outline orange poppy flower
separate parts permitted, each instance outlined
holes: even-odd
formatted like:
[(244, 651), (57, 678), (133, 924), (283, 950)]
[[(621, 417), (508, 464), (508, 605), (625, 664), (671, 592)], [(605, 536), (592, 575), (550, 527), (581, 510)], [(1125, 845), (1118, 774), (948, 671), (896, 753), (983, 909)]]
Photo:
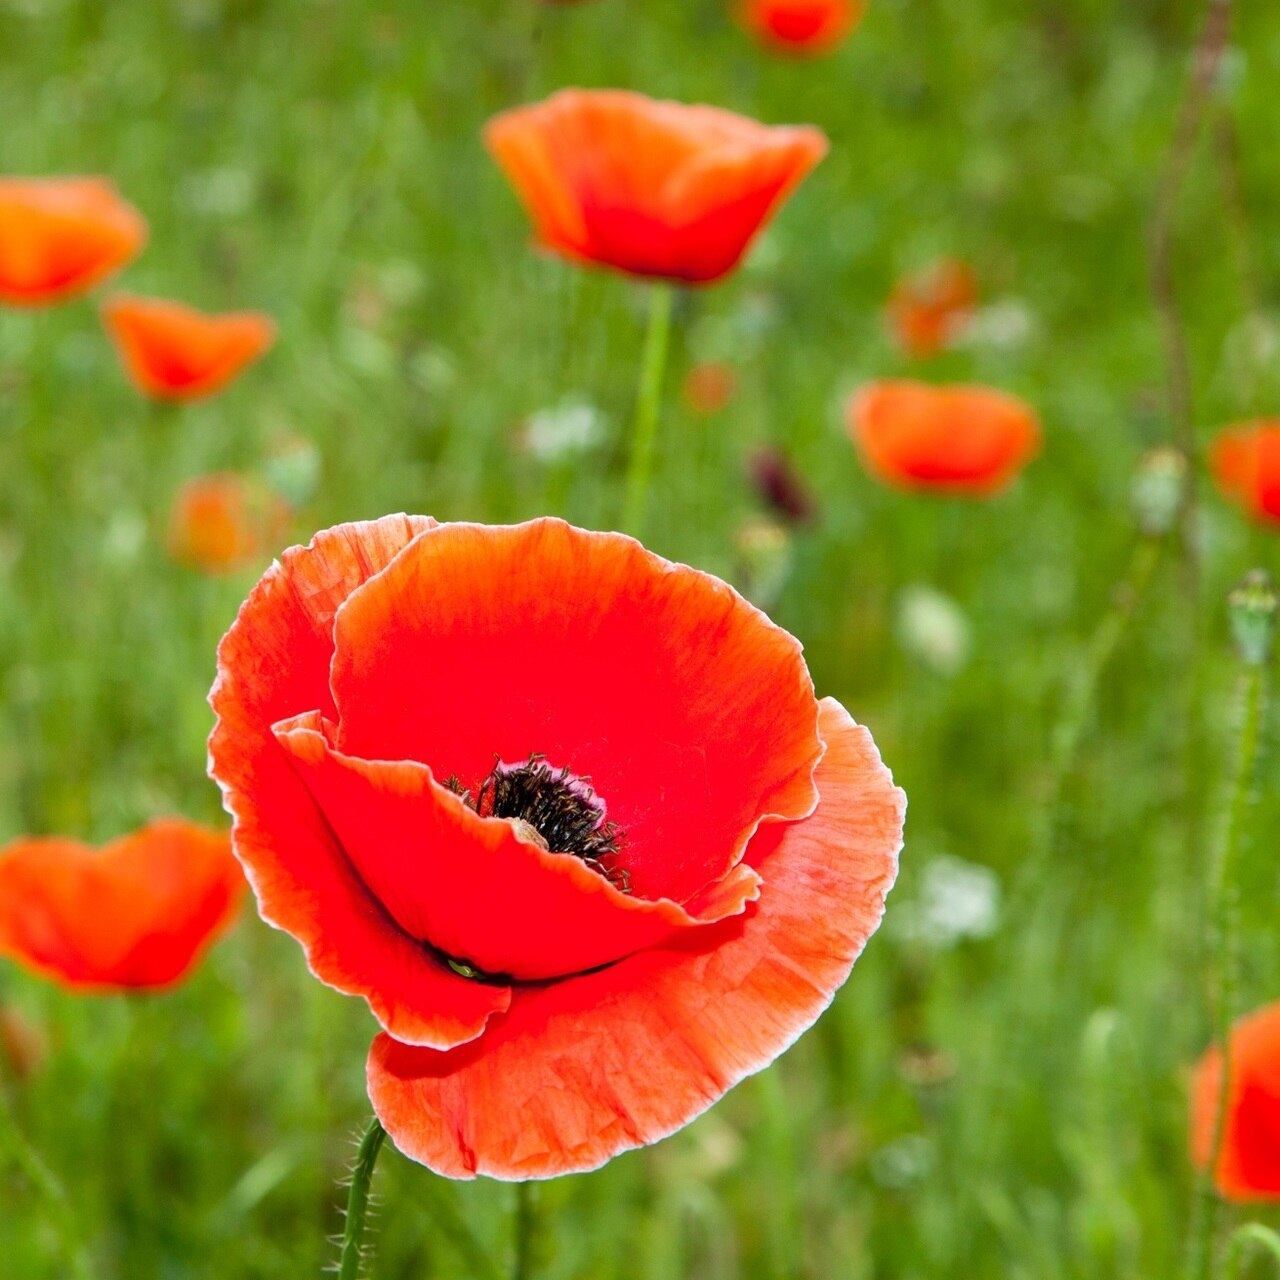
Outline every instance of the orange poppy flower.
[(821, 1014), (879, 920), (896, 868), (904, 804), (869, 735), (834, 700), (816, 701), (798, 643), (716, 578), (660, 559), (621, 534), (584, 532), (552, 518), (500, 528), (398, 516), (331, 529), (284, 555), (255, 588), (220, 646), (209, 763), (234, 821), (234, 841), (266, 919), (299, 939), (318, 978), (366, 1001), (385, 1030), (372, 1045), (367, 1076), (373, 1106), (400, 1150), (447, 1176), (546, 1177), (587, 1168), (680, 1128), (746, 1075), (766, 1065)]
[(508, 111), (492, 119), (484, 132), (488, 148), (518, 192), (545, 247), (571, 259), (610, 267), (635, 275), (705, 283), (721, 278), (738, 264), (759, 230), (826, 152), (826, 137), (813, 127), (769, 127), (715, 107), (656, 101), (632, 92), (564, 90), (541, 103)]
[(737, 392), (737, 375), (732, 365), (719, 361), (707, 361), (693, 365), (686, 375), (682, 389), (683, 400), (694, 413), (705, 416), (713, 415), (720, 412), (730, 404)]
[(137, 255), (147, 238), (147, 226), (140, 214), (121, 198), (111, 181), (99, 178), (0, 178), (0, 301), (13, 305), (32, 306), (58, 302), (86, 290), (123, 267)]
[(287, 528), (290, 510), (280, 497), (242, 476), (232, 473), (219, 473), (191, 480), (178, 491), (170, 516), (169, 553), (181, 563), (210, 574), (231, 573), (263, 555)]
[(1266, 522), (1280, 522), (1280, 419), (1261, 419), (1225, 430), (1218, 435), (1212, 446), (1210, 459), (1215, 478), (1221, 491), (1255, 519)]
[[(1227, 1107), (1221, 1155), (1214, 1180), (1222, 1196), (1235, 1201), (1280, 1200), (1280, 1004), (1276, 1002), (1236, 1023), (1231, 1036)], [(1204, 1055), (1195, 1068), (1191, 1093), (1191, 1151), (1194, 1164), (1203, 1171), (1211, 1158), (1221, 1076), (1221, 1052), (1215, 1046)]]
[(894, 289), (888, 304), (888, 316), (895, 337), (904, 350), (912, 355), (922, 357), (934, 354), (946, 347), (973, 312), (977, 302), (977, 283), (972, 269), (965, 263), (951, 259), (944, 259), (919, 272), (904, 277)]
[(865, 11), (865, 0), (745, 0), (738, 9), (739, 21), (747, 31), (775, 50), (796, 55), (815, 55), (828, 52), (842, 41), (862, 18)]
[(883, 381), (870, 384), (851, 398), (847, 416), (849, 429), (869, 471), (888, 483), (911, 489), (929, 489), (984, 496), (1003, 489), (1038, 450), (1041, 432), (1036, 414), (1023, 401), (1002, 392), (979, 386), (934, 387), (912, 381)]
[(176, 302), (118, 294), (103, 307), (103, 320), (134, 383), (142, 393), (162, 400), (194, 400), (215, 393), (266, 352), (275, 341), (275, 322), (258, 311), (209, 316)]
[(236, 914), (244, 877), (231, 854), (228, 836), (180, 819), (158, 820), (99, 849), (59, 837), (23, 837), (0, 850), (0, 953), (68, 988), (106, 990), (167, 987), (184, 978)]

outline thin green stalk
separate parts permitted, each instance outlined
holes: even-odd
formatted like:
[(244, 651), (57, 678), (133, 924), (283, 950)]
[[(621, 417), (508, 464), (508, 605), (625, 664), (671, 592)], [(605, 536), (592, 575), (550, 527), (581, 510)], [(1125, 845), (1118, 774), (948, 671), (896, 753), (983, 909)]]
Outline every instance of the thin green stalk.
[(537, 1225), (534, 1191), (531, 1182), (523, 1181), (516, 1184), (514, 1258), (512, 1270), (512, 1280), (530, 1280), (533, 1274), (533, 1263)]
[(506, 1272), (482, 1246), (469, 1225), (459, 1212), (452, 1199), (452, 1184), (437, 1183), (433, 1191), (431, 1208), (433, 1220), (450, 1242), (455, 1250), (475, 1275), (468, 1280), (504, 1280)]
[(338, 1272), (339, 1280), (359, 1280), (364, 1255), (363, 1239), (367, 1223), (370, 1188), (375, 1166), (386, 1136), (380, 1121), (375, 1116), (370, 1122), (360, 1142), (350, 1184)]
[(622, 528), (638, 538), (642, 534), (652, 473), (662, 388), (669, 345), (675, 287), (665, 282), (655, 282), (650, 288), (650, 310), (638, 384), (631, 453), (626, 483)]
[(1220, 1062), (1218, 1086), (1209, 1155), (1199, 1180), (1196, 1212), (1192, 1231), (1190, 1273), (1192, 1280), (1210, 1280), (1214, 1276), (1220, 1202), (1216, 1187), (1216, 1174), (1222, 1156), (1231, 1087), (1230, 1045), (1239, 963), (1239, 863), (1250, 803), (1253, 795), (1268, 694), (1267, 668), (1277, 598), (1265, 575), (1254, 574), (1230, 596), (1231, 624), (1242, 661), (1237, 697), (1235, 761), (1218, 845), (1211, 863), (1208, 890), (1211, 952), (1210, 995)]
[(91, 1280), (92, 1273), (88, 1265), (83, 1246), (78, 1237), (75, 1218), (70, 1201), (61, 1183), (20, 1129), (6, 1089), (0, 1085), (0, 1148), (7, 1150), (11, 1160), (46, 1206), (55, 1224), (65, 1259), (75, 1280)]
[(1051, 749), (1051, 787), (1046, 819), (1048, 824), (1047, 843), (1052, 844), (1055, 837), (1062, 793), (1075, 765), (1084, 731), (1094, 703), (1099, 682), (1116, 651), (1147, 587), (1160, 557), (1164, 541), (1162, 537), (1144, 535), (1139, 538), (1124, 576), (1113, 591), (1110, 606), (1098, 624), (1065, 692), (1062, 711), (1054, 733)]

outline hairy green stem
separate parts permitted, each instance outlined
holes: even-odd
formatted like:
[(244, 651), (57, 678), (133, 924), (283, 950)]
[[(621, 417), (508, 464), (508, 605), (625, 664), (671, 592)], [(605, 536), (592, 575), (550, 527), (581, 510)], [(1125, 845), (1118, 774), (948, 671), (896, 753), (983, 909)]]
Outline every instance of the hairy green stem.
[(78, 1237), (72, 1205), (61, 1183), (20, 1129), (6, 1089), (0, 1085), (0, 1150), (6, 1150), (13, 1163), (45, 1205), (54, 1223), (67, 1265), (74, 1280), (91, 1280), (92, 1273), (88, 1265), (83, 1246)]
[(623, 530), (639, 538), (642, 534), (652, 473), (663, 380), (668, 353), (675, 287), (659, 280), (650, 286), (650, 306), (648, 324), (638, 383), (630, 461), (627, 474), (622, 523)]
[(375, 1116), (370, 1122), (360, 1142), (350, 1184), (338, 1272), (339, 1280), (358, 1280), (364, 1255), (363, 1240), (367, 1223), (370, 1188), (375, 1166), (386, 1136), (380, 1121)]
[(533, 1185), (526, 1180), (516, 1184), (514, 1257), (512, 1271), (512, 1280), (530, 1280), (533, 1273), (533, 1261), (537, 1224)]
[(1215, 1244), (1220, 1206), (1215, 1180), (1222, 1154), (1231, 1084), (1230, 1042), (1238, 966), (1239, 894), (1237, 868), (1255, 776), (1267, 695), (1266, 669), (1262, 663), (1247, 663), (1240, 674), (1235, 765), (1218, 847), (1210, 869), (1210, 927), (1212, 935), (1211, 997), (1220, 1068), (1209, 1158), (1200, 1177), (1196, 1220), (1193, 1228), (1190, 1275), (1196, 1280), (1210, 1280), (1215, 1271)]

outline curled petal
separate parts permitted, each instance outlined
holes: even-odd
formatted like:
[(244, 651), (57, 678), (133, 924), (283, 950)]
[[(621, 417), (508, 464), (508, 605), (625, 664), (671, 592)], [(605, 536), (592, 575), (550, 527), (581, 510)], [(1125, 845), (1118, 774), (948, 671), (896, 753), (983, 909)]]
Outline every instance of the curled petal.
[(479, 817), (454, 794), (434, 782), (428, 767), (413, 761), (370, 761), (352, 758), (332, 749), (319, 715), (313, 714), (279, 724), (275, 731), (345, 852), (369, 888), (406, 933), (484, 971), (530, 981), (590, 970), (662, 941), (681, 930), (691, 929), (739, 912), (757, 896), (758, 875), (741, 865), (700, 900), (701, 913), (695, 916), (670, 900), (652, 902), (627, 895), (575, 856), (546, 850), (518, 837), (510, 821)]
[(339, 713), (339, 750), (364, 759), (418, 760), (438, 778), (456, 777), (471, 787), (500, 759), (515, 763), (536, 754), (589, 780), (625, 836), (620, 860), (638, 897), (684, 902), (729, 871), (763, 818), (794, 819), (810, 814), (816, 799), (812, 772), (821, 752), (816, 701), (798, 643), (718, 579), (661, 559), (623, 535), (586, 532), (547, 518), (508, 528), (452, 523), (422, 537), (347, 600), (337, 614), (332, 684)]
[(210, 739), (210, 771), (232, 816), (234, 849), (244, 866), (264, 919), (300, 940), (314, 975), (339, 991), (364, 996), (381, 1024), (405, 1042), (445, 1047), (479, 1035), (490, 1015), (508, 1006), (507, 989), (470, 982), (453, 974), (398, 928), (355, 873), (270, 726), (312, 707), (333, 714), (327, 687), (334, 613), (349, 594), (435, 523), (423, 517), (393, 516), (369, 523), (342, 525), (318, 535), (308, 547), (293, 548), (261, 579), (219, 647), (218, 676), (209, 699), (218, 719)]
[(821, 730), (829, 748), (816, 773), (822, 800), (812, 816), (800, 822), (763, 828), (745, 858), (763, 878), (762, 896), (752, 911), (588, 975), (517, 992), (508, 1014), (494, 1019), (482, 1041), (444, 1053), (417, 1050), (380, 1035), (369, 1052), (368, 1085), (375, 1110), (401, 1152), (449, 1177), (541, 1178), (594, 1168), (621, 1151), (660, 1139), (691, 1120), (741, 1079), (767, 1065), (816, 1019), (833, 997), (882, 915), (884, 898), (895, 877), (905, 803), (866, 732), (830, 699), (822, 704)]

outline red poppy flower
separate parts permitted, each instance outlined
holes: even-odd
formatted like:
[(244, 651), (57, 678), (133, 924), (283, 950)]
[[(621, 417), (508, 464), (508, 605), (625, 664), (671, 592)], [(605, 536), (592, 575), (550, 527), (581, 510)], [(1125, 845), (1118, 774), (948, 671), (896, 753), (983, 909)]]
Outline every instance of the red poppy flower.
[[(1214, 1178), (1221, 1195), (1236, 1201), (1280, 1200), (1280, 1002), (1266, 1007), (1236, 1023), (1231, 1036), (1227, 1108), (1221, 1156)], [(1195, 1068), (1191, 1097), (1191, 1150), (1194, 1163), (1202, 1170), (1208, 1166), (1212, 1150), (1221, 1075), (1221, 1052), (1216, 1046), (1204, 1055)]]
[(189, 481), (178, 492), (170, 515), (169, 552), (178, 562), (210, 574), (230, 573), (261, 557), (283, 535), (291, 512), (282, 499), (256, 483), (233, 473), (218, 473)]
[(929, 489), (984, 496), (1004, 488), (1038, 450), (1041, 433), (1036, 415), (1023, 401), (999, 391), (977, 386), (933, 387), (912, 381), (883, 381), (870, 384), (851, 399), (848, 411), (848, 428), (871, 472), (891, 484), (913, 489)]
[(632, 92), (565, 90), (538, 104), (508, 111), (490, 121), (485, 134), (488, 147), (524, 202), (542, 245), (563, 256), (639, 275), (702, 283), (718, 280), (738, 264), (758, 231), (826, 152), (825, 136), (813, 127), (770, 127), (717, 108), (656, 101)]
[(798, 55), (816, 55), (829, 51), (842, 41), (861, 19), (865, 11), (865, 0), (744, 0), (739, 9), (739, 20), (747, 31), (775, 50)]
[(206, 397), (219, 390), (269, 349), (275, 338), (275, 325), (268, 316), (257, 312), (206, 315), (179, 303), (119, 294), (103, 307), (103, 320), (135, 385), (145, 394), (163, 400), (188, 400)]
[(159, 820), (100, 849), (59, 837), (23, 837), (0, 850), (0, 953), (69, 988), (103, 990), (166, 987), (182, 979), (235, 916), (244, 878), (231, 853), (228, 836), (179, 819)]
[(716, 578), (661, 560), (624, 535), (584, 532), (553, 519), (493, 528), (402, 516), (337, 527), (286, 553), (254, 589), (220, 648), (209, 761), (235, 821), (234, 840), (266, 919), (300, 939), (314, 974), (342, 991), (363, 996), (386, 1031), (372, 1046), (367, 1075), (373, 1105), (401, 1151), (449, 1176), (543, 1177), (586, 1168), (672, 1132), (778, 1054), (822, 1012), (879, 920), (896, 868), (904, 804), (867, 733), (834, 701), (816, 702), (798, 644)]
[(140, 214), (120, 197), (113, 184), (102, 178), (0, 178), (0, 302), (27, 306), (54, 303), (84, 291), (120, 269), (137, 255), (147, 238), (147, 227)]
[(1225, 430), (1218, 435), (1211, 449), (1211, 465), (1220, 490), (1254, 518), (1266, 522), (1280, 522), (1280, 419), (1262, 419)]
[(922, 357), (934, 354), (946, 347), (973, 312), (977, 299), (977, 283), (972, 269), (965, 263), (951, 259), (944, 259), (917, 273), (904, 277), (895, 288), (889, 300), (888, 313), (891, 326), (900, 345), (911, 355)]

